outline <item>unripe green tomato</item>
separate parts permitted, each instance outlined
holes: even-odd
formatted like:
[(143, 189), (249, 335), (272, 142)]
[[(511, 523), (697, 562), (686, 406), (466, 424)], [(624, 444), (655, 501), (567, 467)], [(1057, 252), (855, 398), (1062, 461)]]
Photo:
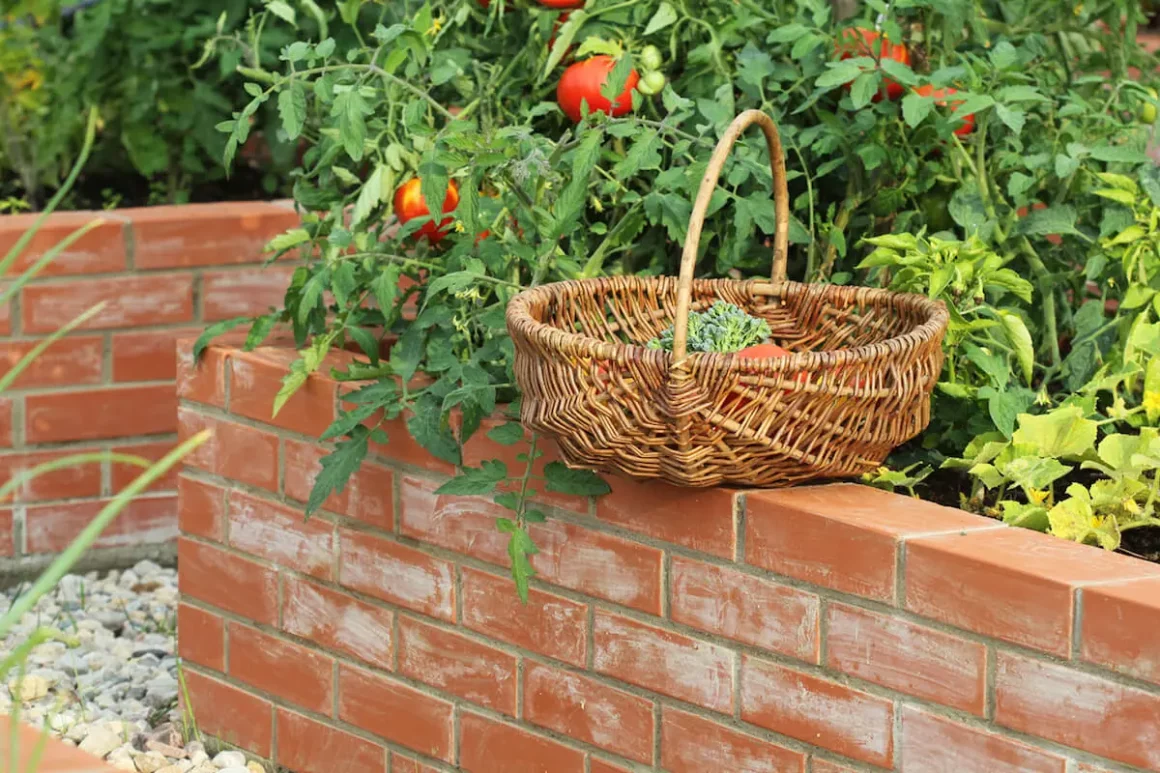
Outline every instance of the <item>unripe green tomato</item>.
[(663, 57), (660, 50), (655, 45), (647, 45), (640, 53), (640, 64), (645, 71), (652, 71), (659, 70), (663, 64)]
[(665, 75), (658, 71), (652, 71), (645, 74), (641, 79), (637, 86), (637, 90), (642, 94), (648, 96), (656, 95), (663, 91), (667, 83), (667, 79)]
[[(1143, 101), (1138, 112), (1138, 119), (1145, 124), (1155, 124), (1157, 117), (1157, 108), (1153, 101)], [(1148, 92), (1154, 101), (1157, 97), (1157, 93), (1154, 89), (1148, 88)]]

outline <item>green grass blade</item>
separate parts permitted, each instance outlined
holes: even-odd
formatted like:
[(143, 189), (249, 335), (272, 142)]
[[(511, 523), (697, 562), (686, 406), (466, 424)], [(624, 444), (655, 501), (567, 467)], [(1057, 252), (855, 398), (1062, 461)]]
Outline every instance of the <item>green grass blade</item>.
[(6, 501), (20, 485), (43, 474), (84, 464), (105, 462), (120, 463), (133, 465), (147, 470), (153, 461), (139, 456), (108, 451), (97, 451), (73, 454), (39, 464), (13, 477), (0, 488), (0, 502)]
[(25, 248), (39, 230), (44, 221), (56, 208), (71, 189), (90, 154), (94, 143), (98, 116), (98, 111), (94, 106), (89, 113), (85, 136), (81, 151), (65, 181), (30, 227), (21, 236), (0, 261), (0, 275), (4, 274)]
[[(79, 227), (51, 248), (7, 287), (0, 297), (0, 306), (5, 303), (29, 281), (39, 273), (45, 266), (51, 262), (62, 252), (90, 231), (106, 222), (102, 218), (97, 218)], [(7, 257), (4, 262), (0, 263), (0, 276), (4, 275), (10, 266)], [(15, 255), (10, 259), (15, 260)]]
[(204, 443), (210, 436), (211, 432), (206, 429), (183, 442), (150, 467), (111, 500), (38, 578), (30, 590), (23, 594), (0, 620), (0, 639), (5, 636), (16, 622), (35, 605), (38, 600), (53, 588), (131, 500), (160, 478), (190, 451)]
[(38, 342), (27, 354), (0, 379), (0, 393), (6, 391), (25, 369), (31, 365), (39, 355), (55, 342), (90, 319), (104, 309), (107, 303), (103, 301), (79, 315), (64, 326)]

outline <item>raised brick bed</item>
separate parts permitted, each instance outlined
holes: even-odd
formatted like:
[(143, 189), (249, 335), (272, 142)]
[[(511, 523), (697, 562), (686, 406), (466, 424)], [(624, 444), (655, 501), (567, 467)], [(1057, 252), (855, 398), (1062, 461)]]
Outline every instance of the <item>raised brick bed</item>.
[[(0, 480), (8, 480), (15, 472), (68, 453), (109, 448), (156, 459), (172, 446), (176, 431), (175, 340), (197, 334), (211, 321), (261, 312), (280, 304), (291, 266), (261, 268), (262, 249), (270, 237), (296, 224), (297, 218), (289, 203), (223, 203), (54, 214), (18, 262), (21, 270), (78, 227), (99, 217), (106, 221), (67, 250), (15, 298), (13, 304), (0, 307), (0, 374), (9, 368), (44, 337), (100, 301), (108, 301), (106, 309), (81, 329), (48, 348), (0, 401)], [(43, 476), (24, 489), (14, 507), (0, 509), (0, 571), (20, 564), (19, 557), (55, 553), (64, 547), (114, 493), (139, 472), (129, 466), (92, 464)], [(172, 542), (176, 535), (175, 476), (159, 483), (153, 492), (130, 505), (98, 543), (102, 550)], [(35, 219), (30, 215), (0, 217), (0, 255), (4, 254)]]
[[(45, 738), (43, 731), (21, 724), (17, 732), (17, 767), (10, 773), (111, 773), (114, 769), (95, 757), (54, 738)], [(11, 732), (10, 717), (0, 715), (0, 770), (9, 771)], [(32, 768), (31, 761), (38, 749), (43, 749), (38, 758), (38, 764)]]
[[(368, 773), (466, 770), (476, 773), (614, 773), (649, 768), (677, 773), (907, 771), (914, 773), (1091, 773), (1160, 767), (1160, 566), (999, 524), (988, 519), (851, 484), (774, 491), (686, 490), (612, 480), (614, 493), (597, 501), (552, 495), (552, 520), (535, 528), (537, 577), (526, 608), (517, 601), (492, 502), (433, 494), (451, 470), (416, 447), (396, 425), (345, 493), (306, 523), (300, 514), (322, 451), (313, 436), (334, 414), (338, 384), (319, 375), (271, 421), (268, 406), (293, 353), (269, 348), (246, 354), (219, 346), (198, 370), (181, 369), (181, 432), (212, 427), (217, 438), (191, 459), (179, 483), (181, 506), (179, 647), (200, 728), (300, 773)], [(468, 448), (469, 460), (515, 454), (481, 439)]]

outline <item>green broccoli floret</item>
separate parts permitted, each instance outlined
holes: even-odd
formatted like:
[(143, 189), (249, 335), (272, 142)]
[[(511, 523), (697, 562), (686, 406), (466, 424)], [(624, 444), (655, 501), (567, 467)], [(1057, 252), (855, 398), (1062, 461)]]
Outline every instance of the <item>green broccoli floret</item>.
[[(706, 312), (691, 312), (689, 317), (688, 334), (688, 351), (693, 352), (707, 352), (732, 353), (763, 342), (771, 338), (771, 331), (766, 321), (750, 315), (736, 305), (717, 300)], [(672, 351), (674, 327), (670, 326), (657, 337), (646, 343), (648, 349)]]

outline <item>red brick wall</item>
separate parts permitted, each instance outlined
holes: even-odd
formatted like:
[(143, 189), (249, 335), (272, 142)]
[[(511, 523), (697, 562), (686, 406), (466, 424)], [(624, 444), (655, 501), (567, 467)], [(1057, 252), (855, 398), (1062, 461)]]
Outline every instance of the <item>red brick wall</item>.
[[(24, 252), (13, 274), (30, 265), (74, 229), (99, 217), (106, 221), (65, 251), (0, 311), (0, 374), (5, 372), (44, 337), (102, 300), (109, 305), (83, 327), (48, 348), (0, 400), (0, 481), (37, 464), (70, 453), (106, 448), (156, 459), (171, 447), (176, 437), (175, 340), (198, 335), (209, 322), (259, 312), (280, 304), (291, 268), (286, 266), (260, 267), (263, 247), (270, 237), (298, 223), (291, 206), (283, 203), (225, 203), (54, 214)], [(106, 464), (89, 465), (40, 477), (0, 510), (0, 558), (56, 552), (63, 548), (113, 494), (137, 476), (137, 467)], [(130, 506), (98, 542), (98, 548), (170, 542), (176, 537), (176, 475)], [(4, 255), (35, 219), (32, 215), (0, 217), (0, 255)]]
[[(301, 773), (368, 773), (466, 770), (475, 773), (620, 773), (648, 768), (684, 773), (906, 771), (913, 773), (999, 773), (1160, 770), (1160, 566), (1000, 525), (988, 519), (850, 484), (765, 492), (691, 491), (612, 480), (614, 493), (597, 501), (551, 496), (552, 519), (535, 529), (537, 577), (527, 606), (520, 606), (507, 573), (504, 539), (493, 528), (498, 508), (486, 500), (435, 495), (448, 470), (392, 428), (393, 442), (377, 447), (351, 487), (307, 523), (300, 514), (322, 451), (311, 435), (334, 414), (337, 384), (319, 376), (272, 423), (266, 406), (291, 354), (273, 348), (247, 354), (215, 347), (199, 370), (182, 372), (182, 432), (213, 427), (218, 437), (193, 458), (181, 477), (179, 648), (200, 728)], [(467, 451), (472, 459), (515, 454), (481, 440)]]

